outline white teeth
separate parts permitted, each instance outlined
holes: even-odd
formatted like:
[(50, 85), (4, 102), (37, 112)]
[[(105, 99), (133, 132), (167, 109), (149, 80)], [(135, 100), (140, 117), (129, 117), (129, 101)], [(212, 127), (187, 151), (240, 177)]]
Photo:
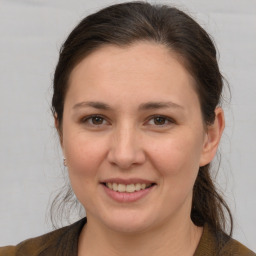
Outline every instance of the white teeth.
[(113, 189), (112, 183), (107, 183), (107, 187), (111, 189)]
[(141, 184), (136, 184), (135, 187), (136, 192), (137, 191), (141, 190)]
[(118, 186), (117, 191), (121, 192), (125, 192), (126, 190), (126, 186), (123, 184), (118, 184)]
[(133, 184), (124, 185), (126, 184), (108, 183), (110, 182), (106, 183), (106, 186), (110, 189), (114, 190), (115, 191), (122, 192), (133, 193), (133, 192), (142, 190), (151, 186), (151, 184), (139, 184), (141, 183)]
[(112, 188), (114, 191), (117, 191), (118, 187), (119, 186), (115, 183), (113, 183)]
[(126, 192), (130, 193), (136, 191), (135, 189), (135, 185), (133, 184), (128, 184), (130, 185), (126, 185)]

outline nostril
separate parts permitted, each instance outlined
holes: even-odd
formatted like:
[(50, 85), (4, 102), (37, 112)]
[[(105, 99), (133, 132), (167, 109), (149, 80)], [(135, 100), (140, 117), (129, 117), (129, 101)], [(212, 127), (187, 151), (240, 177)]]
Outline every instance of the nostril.
[(132, 142), (123, 141), (116, 143), (118, 145), (113, 145), (110, 149), (107, 156), (108, 161), (113, 165), (117, 166), (121, 169), (126, 170), (130, 169), (132, 166), (137, 165), (143, 164), (145, 162), (146, 158), (145, 154), (143, 150), (140, 145), (139, 145), (132, 140)]

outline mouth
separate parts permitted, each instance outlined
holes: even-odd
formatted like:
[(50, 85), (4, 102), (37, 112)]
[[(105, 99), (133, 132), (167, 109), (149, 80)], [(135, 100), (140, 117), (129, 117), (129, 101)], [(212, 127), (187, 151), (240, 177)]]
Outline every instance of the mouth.
[(137, 192), (143, 190), (145, 190), (152, 187), (156, 185), (156, 183), (147, 183), (149, 184), (143, 183), (125, 184), (119, 183), (115, 183), (107, 182), (105, 183), (101, 183), (109, 189), (115, 191), (115, 192), (126, 193), (132, 193)]

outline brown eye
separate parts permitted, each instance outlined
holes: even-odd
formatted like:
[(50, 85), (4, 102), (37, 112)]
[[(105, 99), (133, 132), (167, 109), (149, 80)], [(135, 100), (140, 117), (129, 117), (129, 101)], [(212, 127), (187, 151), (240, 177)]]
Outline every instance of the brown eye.
[(92, 126), (98, 126), (107, 125), (108, 123), (105, 118), (99, 115), (92, 115), (87, 117), (86, 117), (81, 120), (82, 123), (85, 124)]
[(104, 120), (102, 117), (98, 116), (93, 116), (95, 117), (91, 117), (91, 123), (95, 125), (99, 125), (103, 124)]
[(155, 117), (154, 120), (154, 124), (157, 125), (162, 125), (166, 124), (166, 120), (167, 122), (166, 118), (162, 117), (158, 116), (160, 117)]
[(151, 118), (145, 123), (148, 125), (155, 127), (162, 128), (166, 128), (170, 126), (171, 125), (175, 124), (175, 121), (171, 118), (166, 116), (158, 115), (154, 115), (156, 116), (151, 116)]

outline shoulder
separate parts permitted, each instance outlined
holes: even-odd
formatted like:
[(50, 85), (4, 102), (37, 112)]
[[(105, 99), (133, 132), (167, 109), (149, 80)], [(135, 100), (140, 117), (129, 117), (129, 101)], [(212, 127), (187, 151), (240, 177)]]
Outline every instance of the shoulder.
[(205, 224), (202, 236), (197, 249), (194, 255), (195, 256), (256, 256), (256, 254), (246, 247), (239, 242), (232, 238), (226, 234), (220, 231), (216, 232), (213, 231), (209, 225)]
[(15, 246), (8, 246), (0, 248), (0, 256), (25, 256), (39, 255), (45, 248), (47, 243), (47, 247), (52, 246), (57, 242), (58, 238), (62, 236), (66, 231), (68, 227), (65, 227), (49, 233), (48, 233), (38, 237), (28, 239), (22, 242)]
[(38, 237), (28, 239), (22, 242), (15, 246), (0, 247), (0, 256), (45, 256), (49, 256), (62, 255), (62, 250), (76, 250), (76, 241), (74, 244), (74, 241), (78, 240), (79, 235), (81, 230), (83, 226), (86, 222), (86, 219), (83, 219), (69, 226), (64, 227)]
[(0, 247), (0, 256), (15, 256), (16, 254), (16, 250), (15, 246), (7, 246), (5, 247)]
[(234, 239), (230, 238), (223, 247), (221, 251), (221, 255), (234, 256), (232, 255), (247, 256), (256, 256), (256, 254), (245, 246), (239, 242)]

